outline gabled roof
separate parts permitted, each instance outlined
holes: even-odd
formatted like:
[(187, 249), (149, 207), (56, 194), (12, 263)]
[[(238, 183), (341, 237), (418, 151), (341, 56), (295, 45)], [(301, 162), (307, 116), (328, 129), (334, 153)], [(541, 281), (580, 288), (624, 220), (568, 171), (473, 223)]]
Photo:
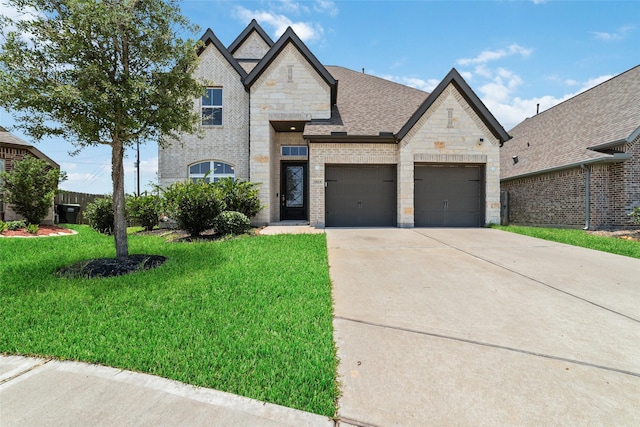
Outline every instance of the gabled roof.
[(312, 121), (305, 126), (304, 136), (314, 139), (334, 139), (344, 137), (351, 139), (367, 136), (379, 139), (393, 139), (394, 134), (398, 132), (429, 94), (423, 91), (374, 76), (336, 66), (328, 66), (327, 70), (338, 80), (340, 89), (337, 98), (337, 103), (333, 106), (331, 119), (326, 121)]
[[(238, 73), (243, 79), (247, 74), (231, 54), (224, 46), (209, 27), (201, 38), (200, 40), (204, 42), (205, 46), (213, 44), (216, 48), (223, 56), (229, 63)], [(198, 55), (200, 55), (203, 50), (199, 50)]]
[(290, 43), (296, 48), (331, 88), (331, 101), (333, 106), (337, 96), (337, 82), (295, 33), (290, 26), (285, 32), (258, 63), (254, 69), (247, 76), (244, 81), (245, 87), (250, 88), (252, 84), (256, 81), (269, 66), (284, 48)]
[[(608, 151), (612, 148), (631, 142), (640, 135), (640, 65), (621, 74), (522, 122), (509, 132), (514, 137), (501, 148), (501, 179), (508, 179), (595, 162), (608, 162), (626, 159), (625, 155)], [(514, 165), (513, 156), (517, 156), (518, 160)]]
[(229, 45), (228, 50), (232, 56), (238, 48), (245, 42), (254, 31), (262, 38), (269, 47), (273, 47), (274, 43), (272, 39), (268, 35), (262, 28), (254, 18), (250, 23), (236, 39)]
[(502, 143), (509, 139), (509, 135), (464, 80), (454, 67), (438, 85), (417, 110), (397, 134), (398, 141), (403, 139), (406, 135), (449, 85), (453, 84), (466, 101), (496, 138)]
[(4, 127), (0, 126), (0, 146), (4, 146), (21, 149), (24, 149), (32, 153), (33, 155), (46, 161), (56, 168), (60, 168), (59, 164), (54, 161), (32, 145), (10, 133)]

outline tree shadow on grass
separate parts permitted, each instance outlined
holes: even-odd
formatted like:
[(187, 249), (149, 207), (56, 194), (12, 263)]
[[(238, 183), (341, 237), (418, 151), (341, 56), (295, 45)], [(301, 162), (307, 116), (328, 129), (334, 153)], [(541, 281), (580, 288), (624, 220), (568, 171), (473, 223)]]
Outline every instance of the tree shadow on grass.
[(130, 255), (124, 259), (110, 258), (103, 258), (86, 261), (81, 261), (57, 270), (54, 274), (58, 277), (67, 278), (101, 278), (118, 276), (151, 269), (156, 268), (163, 264), (168, 258), (158, 255), (148, 255), (140, 254), (138, 255)]

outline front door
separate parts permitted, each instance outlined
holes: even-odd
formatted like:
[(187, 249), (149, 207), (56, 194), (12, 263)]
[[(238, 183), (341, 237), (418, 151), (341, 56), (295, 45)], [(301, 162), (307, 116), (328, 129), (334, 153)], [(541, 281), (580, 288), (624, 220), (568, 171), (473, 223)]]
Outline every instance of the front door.
[(280, 197), (281, 209), (281, 220), (307, 220), (307, 199), (307, 162), (290, 163), (281, 163), (281, 193)]

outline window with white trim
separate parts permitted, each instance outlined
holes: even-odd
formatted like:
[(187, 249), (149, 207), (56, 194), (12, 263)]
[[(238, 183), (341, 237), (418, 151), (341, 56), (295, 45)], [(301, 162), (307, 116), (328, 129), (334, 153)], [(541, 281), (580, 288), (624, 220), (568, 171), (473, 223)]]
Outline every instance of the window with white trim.
[(223, 110), (222, 99), (222, 88), (207, 87), (205, 93), (202, 97), (201, 105), (202, 115), (202, 126), (222, 126), (222, 114)]
[(189, 166), (189, 179), (194, 182), (201, 180), (205, 180), (206, 183), (216, 182), (223, 178), (230, 178), (235, 179), (235, 173), (234, 166), (226, 163), (215, 161), (206, 161)]

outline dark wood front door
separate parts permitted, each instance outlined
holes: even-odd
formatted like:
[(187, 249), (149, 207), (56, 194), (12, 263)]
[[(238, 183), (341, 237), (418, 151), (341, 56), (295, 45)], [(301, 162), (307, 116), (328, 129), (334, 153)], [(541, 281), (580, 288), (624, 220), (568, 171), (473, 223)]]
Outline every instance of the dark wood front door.
[(308, 220), (307, 211), (308, 198), (307, 193), (308, 189), (307, 182), (307, 162), (290, 163), (281, 163), (281, 193), (280, 197), (281, 209), (281, 220)]

